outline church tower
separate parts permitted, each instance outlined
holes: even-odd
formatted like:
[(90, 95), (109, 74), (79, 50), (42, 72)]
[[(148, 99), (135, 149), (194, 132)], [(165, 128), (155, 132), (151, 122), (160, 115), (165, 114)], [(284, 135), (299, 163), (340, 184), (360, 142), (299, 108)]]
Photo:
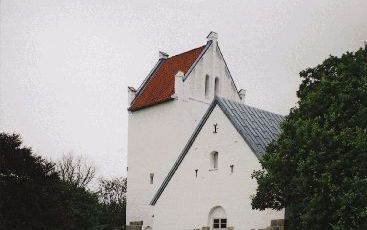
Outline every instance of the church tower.
[(218, 45), (218, 34), (212, 31), (207, 37), (207, 44), (171, 57), (167, 54), (159, 51), (159, 59), (154, 67), (138, 89), (128, 87), (129, 102), (128, 100), (128, 174), (127, 197), (127, 225), (142, 225), (143, 229), (151, 229), (154, 223), (154, 206), (150, 205), (151, 200), (171, 168), (195, 128), (215, 96), (223, 97), (235, 101), (244, 100), (243, 90), (238, 91)]

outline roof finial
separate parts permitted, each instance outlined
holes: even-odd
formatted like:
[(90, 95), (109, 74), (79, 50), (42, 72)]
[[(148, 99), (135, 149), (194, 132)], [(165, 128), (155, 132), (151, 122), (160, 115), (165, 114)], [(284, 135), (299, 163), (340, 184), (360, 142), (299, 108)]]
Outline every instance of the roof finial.
[(218, 37), (218, 34), (216, 32), (212, 31), (211, 31), (207, 37), (208, 41), (217, 41)]
[(159, 59), (167, 59), (169, 56), (167, 53), (160, 51), (159, 52)]

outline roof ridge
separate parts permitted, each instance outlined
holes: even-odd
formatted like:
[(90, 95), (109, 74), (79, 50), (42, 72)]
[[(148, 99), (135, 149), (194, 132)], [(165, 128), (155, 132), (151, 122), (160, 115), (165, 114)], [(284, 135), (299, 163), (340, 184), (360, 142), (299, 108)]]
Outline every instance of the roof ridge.
[(201, 46), (200, 46), (186, 51), (178, 54), (176, 54), (170, 57), (168, 57), (168, 59), (179, 56), (192, 51), (198, 49), (202, 48), (206, 46), (206, 44)]
[(212, 41), (208, 41), (205, 46), (200, 47), (198, 47), (202, 49), (201, 53), (199, 55), (188, 70), (185, 74), (184, 79), (183, 77), (183, 81), (185, 81), (190, 73), (191, 73), (197, 64), (209, 48), (212, 44), (213, 43)]
[(236, 104), (237, 105), (243, 106), (254, 109), (264, 112), (283, 117), (285, 117), (285, 115), (283, 115), (270, 111), (263, 109), (253, 106), (242, 103), (237, 101), (222, 97), (217, 96), (218, 99), (221, 100), (225, 101), (229, 101)]
[(147, 76), (145, 78), (136, 91), (134, 99), (131, 101), (129, 107), (134, 104), (134, 103), (139, 95), (142, 91), (147, 83), (148, 83), (150, 79), (153, 75), (155, 72), (159, 67), (165, 60), (161, 59), (160, 59), (151, 70)]

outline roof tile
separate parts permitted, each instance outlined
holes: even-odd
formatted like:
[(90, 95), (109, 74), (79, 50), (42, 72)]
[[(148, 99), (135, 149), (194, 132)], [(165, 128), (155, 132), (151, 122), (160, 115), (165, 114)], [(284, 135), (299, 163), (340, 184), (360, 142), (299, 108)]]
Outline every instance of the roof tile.
[(192, 50), (173, 56), (165, 60), (162, 60), (160, 64), (156, 68), (148, 78), (146, 82), (144, 82), (132, 103), (129, 109), (131, 111), (135, 111), (146, 107), (164, 102), (170, 100), (175, 91), (174, 88), (175, 80), (174, 75), (179, 71), (186, 73), (190, 68), (198, 57), (199, 57), (205, 46), (201, 46)]
[(284, 120), (283, 116), (266, 111), (253, 107), (237, 102), (223, 98), (216, 98), (220, 104), (222, 109), (228, 115), (228, 117), (233, 123), (255, 153), (259, 157), (264, 153), (267, 145), (275, 139), (276, 139), (280, 131), (279, 127), (279, 123)]

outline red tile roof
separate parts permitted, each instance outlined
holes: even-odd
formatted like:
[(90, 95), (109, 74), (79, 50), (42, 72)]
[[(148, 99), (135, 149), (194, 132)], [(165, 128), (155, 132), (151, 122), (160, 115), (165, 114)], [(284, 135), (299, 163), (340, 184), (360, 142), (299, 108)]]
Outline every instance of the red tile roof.
[(182, 71), (186, 74), (205, 47), (206, 46), (202, 46), (192, 50), (173, 56), (162, 61), (158, 66), (153, 72), (146, 82), (141, 88), (136, 97), (133, 101), (129, 109), (130, 111), (134, 111), (150, 106), (165, 102), (172, 99), (171, 97), (175, 91), (174, 87), (175, 83), (175, 75), (178, 71)]

